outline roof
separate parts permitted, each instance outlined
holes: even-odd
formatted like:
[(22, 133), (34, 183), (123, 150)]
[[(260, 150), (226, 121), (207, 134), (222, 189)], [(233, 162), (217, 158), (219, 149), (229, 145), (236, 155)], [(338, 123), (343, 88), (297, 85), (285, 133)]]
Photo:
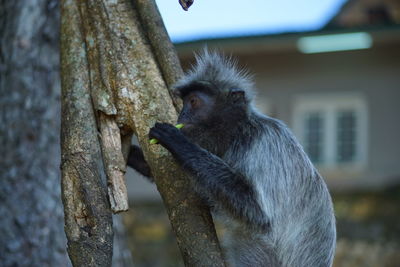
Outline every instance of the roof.
[[(284, 52), (297, 51), (297, 43), (299, 38), (307, 36), (336, 34), (358, 32), (367, 32), (372, 38), (375, 47), (400, 42), (400, 2), (395, 0), (349, 0), (343, 4), (338, 12), (321, 30), (305, 32), (297, 32), (274, 34), (252, 35), (224, 38), (209, 38), (179, 43), (176, 46), (181, 56), (191, 53), (202, 48), (205, 43), (211, 48), (215, 48), (234, 53), (255, 53), (260, 51), (267, 52)], [(386, 14), (386, 10), (391, 12)]]
[(181, 56), (191, 55), (193, 51), (200, 50), (205, 44), (212, 49), (220, 49), (232, 53), (246, 53), (269, 52), (273, 53), (286, 52), (293, 52), (297, 51), (297, 43), (299, 38), (307, 36), (324, 35), (359, 32), (366, 32), (370, 34), (374, 43), (374, 47), (384, 46), (390, 44), (396, 44), (400, 43), (400, 25), (381, 25), (377, 26), (371, 26), (348, 28), (327, 28), (317, 31), (290, 33), (267, 35), (256, 35), (227, 38), (205, 39), (175, 44), (178, 51)]

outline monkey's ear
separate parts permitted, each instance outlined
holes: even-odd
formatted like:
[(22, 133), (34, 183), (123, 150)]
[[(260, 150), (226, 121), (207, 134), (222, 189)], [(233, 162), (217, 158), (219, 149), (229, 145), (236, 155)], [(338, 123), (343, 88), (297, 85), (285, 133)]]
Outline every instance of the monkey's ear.
[(229, 91), (229, 98), (232, 99), (233, 102), (238, 103), (236, 102), (241, 102), (245, 100), (245, 91), (239, 88), (231, 88)]

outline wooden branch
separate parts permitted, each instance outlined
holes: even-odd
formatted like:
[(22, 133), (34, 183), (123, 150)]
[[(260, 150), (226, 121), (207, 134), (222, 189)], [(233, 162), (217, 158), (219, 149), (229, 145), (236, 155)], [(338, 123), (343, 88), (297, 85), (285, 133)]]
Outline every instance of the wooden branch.
[(154, 1), (150, 0), (136, 0), (139, 15), (146, 34), (150, 42), (164, 79), (170, 92), (170, 95), (178, 113), (182, 107), (182, 102), (176, 95), (172, 93), (172, 87), (183, 74), (179, 59), (167, 32), (159, 11)]
[[(146, 137), (143, 145), (145, 156), (150, 164), (158, 189), (163, 197), (164, 203), (167, 209), (171, 223), (176, 234), (178, 243), (186, 266), (224, 266), (224, 263), (209, 208), (205, 205), (192, 190), (188, 179), (181, 169), (174, 164), (170, 158), (160, 165), (156, 166), (151, 165), (154, 163), (160, 163), (159, 155), (148, 153), (148, 143)], [(151, 45), (164, 78), (170, 91), (170, 96), (174, 100), (174, 104), (179, 112), (181, 108), (181, 102), (175, 98), (171, 91), (172, 86), (183, 74), (176, 52), (167, 33), (160, 14), (154, 0), (136, 0), (138, 11), (144, 28)], [(141, 119), (135, 120), (137, 128), (142, 129), (138, 125), (144, 123)], [(159, 176), (160, 170), (163, 175)], [(148, 90), (146, 87), (141, 90)]]
[(128, 201), (127, 190), (125, 182), (126, 161), (123, 156), (122, 149), (120, 131), (114, 119), (99, 111), (99, 120), (101, 136), (101, 143), (103, 159), (108, 180), (108, 192), (111, 208), (115, 214), (116, 213), (128, 210)]
[(112, 211), (116, 213), (122, 212), (128, 210), (128, 198), (125, 180), (126, 161), (122, 153), (121, 136), (120, 129), (117, 122), (118, 106), (116, 99), (118, 95), (115, 88), (115, 74), (113, 61), (116, 59), (112, 52), (114, 48), (113, 40), (108, 23), (110, 23), (105, 7), (99, 2), (93, 1), (78, 1), (81, 21), (84, 34), (89, 63), (90, 81), (90, 90), (94, 106), (98, 116), (97, 120), (101, 135), (101, 145), (105, 169), (107, 176), (108, 193)]
[[(75, 34), (81, 30), (84, 37), (80, 39), (80, 50), (74, 51), (64, 50), (64, 59), (69, 53), (74, 57), (82, 57), (79, 62), (85, 67), (86, 72), (82, 69), (77, 73), (68, 69), (71, 80), (77, 82), (76, 77), (86, 74), (90, 80), (80, 85), (86, 89), (83, 99), (87, 100), (88, 94), (90, 93), (95, 111), (93, 117), (98, 115), (97, 120), (101, 133), (105, 168), (109, 177), (117, 177), (117, 181), (122, 183), (121, 176), (121, 144), (117, 141), (122, 132), (127, 133), (134, 132), (138, 138), (168, 212), (186, 266), (224, 266), (211, 215), (208, 208), (193, 191), (188, 179), (165, 149), (157, 145), (150, 145), (148, 141), (148, 130), (158, 121), (176, 123), (177, 113), (163, 76), (172, 84), (182, 73), (170, 43), (166, 46), (168, 51), (154, 48), (160, 54), (165, 53), (170, 56), (156, 60), (145, 34), (136, 9), (139, 3), (129, 0), (109, 1), (87, 0), (70, 0), (68, 5), (75, 7), (75, 18), (71, 13), (65, 19), (64, 26), (69, 18), (70, 22), (79, 21), (79, 25), (74, 26)], [(158, 30), (159, 34), (154, 40), (159, 43), (171, 42), (162, 38), (162, 31)], [(161, 73), (159, 66), (166, 66), (173, 63), (174, 67)], [(86, 102), (86, 109), (91, 109), (91, 102)], [(122, 198), (110, 196), (111, 201)], [(112, 155), (116, 155), (114, 161), (109, 159)], [(148, 18), (157, 18), (158, 13)], [(95, 135), (92, 128), (88, 133)], [(156, 10), (154, 5), (148, 10)], [(127, 143), (124, 137), (124, 149)], [(122, 207), (116, 203), (113, 207)], [(89, 123), (94, 123), (94, 117)], [(73, 34), (67, 32), (63, 35)], [(87, 62), (82, 61), (87, 57)], [(85, 43), (84, 49), (81, 43)]]
[(86, 53), (84, 42), (80, 29), (80, 20), (77, 4), (73, 1), (61, 1), (62, 18), (61, 23), (61, 60), (62, 108), (61, 143), (62, 161), (61, 165), (62, 177), (62, 198), (64, 206), (65, 222), (65, 230), (68, 241), (68, 253), (74, 266), (111, 266), (113, 233), (112, 226), (112, 214), (109, 206), (105, 184), (105, 177), (97, 131), (95, 116), (90, 95), (90, 83)]

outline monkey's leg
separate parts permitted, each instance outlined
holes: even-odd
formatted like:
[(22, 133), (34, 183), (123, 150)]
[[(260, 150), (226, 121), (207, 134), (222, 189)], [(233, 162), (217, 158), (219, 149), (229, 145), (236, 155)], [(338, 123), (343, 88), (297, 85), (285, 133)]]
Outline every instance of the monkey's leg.
[(220, 158), (192, 143), (178, 130), (173, 125), (157, 123), (151, 130), (149, 134), (150, 138), (157, 138), (162, 145), (169, 150), (178, 162), (191, 176), (194, 180), (196, 187), (200, 187), (200, 194), (207, 194), (207, 198), (217, 202), (235, 217), (240, 219), (251, 225), (256, 226), (263, 230), (268, 230), (269, 223), (257, 200), (256, 191), (251, 183), (240, 173), (232, 168)]
[(147, 178), (152, 182), (153, 182), (153, 180), (149, 166), (144, 158), (142, 150), (137, 146), (135, 145), (131, 145), (130, 151), (128, 157), (127, 164), (130, 168), (131, 167)]

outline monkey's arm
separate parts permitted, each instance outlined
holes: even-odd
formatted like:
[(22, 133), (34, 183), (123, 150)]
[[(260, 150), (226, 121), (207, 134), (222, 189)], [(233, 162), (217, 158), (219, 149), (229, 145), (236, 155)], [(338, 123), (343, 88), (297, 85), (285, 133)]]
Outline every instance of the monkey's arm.
[(152, 174), (151, 173), (150, 168), (144, 158), (142, 150), (137, 146), (133, 145), (132, 144), (128, 156), (127, 165), (131, 167), (147, 178), (152, 182), (153, 182)]
[(161, 145), (168, 149), (177, 161), (185, 170), (191, 174), (197, 186), (201, 188), (201, 194), (207, 194), (207, 198), (217, 202), (236, 218), (263, 230), (268, 230), (269, 223), (257, 200), (256, 192), (253, 187), (243, 175), (232, 168), (220, 158), (196, 145), (191, 142), (178, 130), (173, 125), (157, 123), (150, 131), (149, 137), (158, 139)]

